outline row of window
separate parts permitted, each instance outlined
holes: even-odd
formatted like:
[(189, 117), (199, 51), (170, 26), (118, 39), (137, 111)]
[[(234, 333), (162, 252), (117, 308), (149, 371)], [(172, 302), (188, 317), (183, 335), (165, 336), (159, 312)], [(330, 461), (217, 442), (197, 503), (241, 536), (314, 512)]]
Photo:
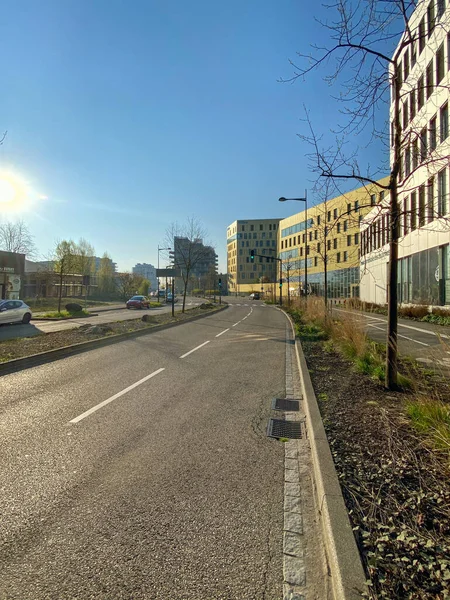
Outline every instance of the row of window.
[[(403, 236), (432, 222), (437, 218), (441, 218), (449, 213), (448, 191), (448, 169), (444, 168), (434, 177), (430, 178), (426, 185), (419, 186), (418, 190), (404, 197), (400, 207), (399, 235)], [(371, 225), (361, 233), (361, 256), (378, 249), (389, 243), (390, 229), (389, 214), (383, 214)]]
[(408, 78), (410, 71), (415, 65), (417, 61), (417, 53), (416, 40), (418, 44), (419, 57), (425, 48), (427, 38), (429, 38), (434, 30), (436, 23), (436, 14), (438, 21), (443, 16), (446, 6), (446, 0), (431, 0), (428, 5), (426, 14), (421, 20), (418, 27), (417, 35), (410, 45), (405, 51), (398, 64), (397, 71), (397, 79), (399, 87)]
[[(438, 130), (437, 113), (430, 121), (429, 126), (422, 129), (419, 135), (412, 143), (407, 146), (402, 158), (400, 166), (400, 179), (403, 179), (403, 175), (407, 176), (426, 160), (429, 152), (433, 152), (437, 147), (438, 143)], [(448, 101), (439, 109), (439, 144), (447, 139), (449, 135), (449, 114)]]
[[(241, 231), (244, 232), (246, 231), (246, 226), (248, 231), (252, 232), (255, 231), (255, 224), (252, 224), (248, 225), (242, 224), (241, 227)], [(271, 224), (269, 222), (268, 226), (268, 230), (271, 231), (276, 231), (277, 229), (277, 223)], [(265, 224), (259, 224), (259, 231), (264, 231), (265, 227)]]
[[(292, 247), (297, 245), (299, 246), (306, 243), (306, 234), (301, 235), (303, 236), (298, 235), (285, 240), (281, 240), (281, 250)], [(343, 232), (347, 232), (350, 224), (349, 220), (345, 219), (342, 223), (338, 222), (336, 225), (336, 233), (341, 234), (341, 224), (342, 226)], [(318, 240), (318, 231), (317, 229), (308, 233), (308, 237), (309, 241)], [(326, 238), (328, 232), (327, 227), (324, 227), (324, 234)], [(362, 215), (359, 215), (358, 220), (358, 224), (360, 224), (362, 220)], [(384, 196), (384, 191), (380, 196), (380, 201)], [(300, 252), (302, 253), (303, 249), (300, 246)]]

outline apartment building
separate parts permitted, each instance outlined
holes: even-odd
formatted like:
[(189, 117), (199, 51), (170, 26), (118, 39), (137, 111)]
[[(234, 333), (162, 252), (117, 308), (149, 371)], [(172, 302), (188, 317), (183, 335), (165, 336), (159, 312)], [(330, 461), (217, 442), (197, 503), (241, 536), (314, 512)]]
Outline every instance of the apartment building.
[[(198, 288), (204, 278), (208, 278), (213, 274), (217, 277), (218, 263), (218, 257), (213, 247), (204, 245), (202, 239), (191, 240), (185, 237), (174, 236), (174, 247), (173, 251), (169, 253), (174, 266), (184, 272), (188, 266), (190, 280), (187, 287), (188, 291)], [(176, 289), (183, 290), (183, 282), (181, 278), (176, 278), (175, 283)]]
[[(247, 295), (253, 291), (262, 291), (267, 295), (274, 295), (277, 284), (277, 261), (271, 258), (277, 256), (278, 246), (277, 248), (278, 232), (280, 219), (258, 219), (254, 220), (236, 220), (227, 227), (227, 258), (228, 294)], [(255, 250), (255, 260), (251, 263), (251, 250)]]
[[(400, 122), (402, 126), (401, 137), (401, 166), (398, 185), (400, 214), (398, 223), (400, 239), (398, 245), (399, 268), (398, 273), (398, 297), (400, 303), (436, 305), (450, 305), (450, 221), (448, 191), (450, 138), (449, 133), (450, 4), (444, 0), (418, 3), (407, 24), (412, 38), (405, 48), (406, 31), (392, 58), (396, 62), (401, 96)], [(387, 197), (381, 205), (369, 213), (362, 224), (361, 271), (361, 299), (380, 304), (387, 303), (390, 221)], [(391, 128), (391, 165), (393, 160), (394, 124), (395, 109), (393, 92), (390, 112)]]
[(307, 271), (308, 293), (318, 295), (324, 295), (325, 287), (325, 264), (327, 273), (327, 289), (329, 298), (346, 298), (359, 296), (360, 273), (360, 226), (364, 217), (374, 206), (383, 201), (385, 192), (380, 186), (387, 185), (388, 177), (377, 181), (381, 185), (370, 184), (322, 202), (280, 221), (278, 242), (279, 256), (282, 261), (283, 282), (282, 287), (283, 296), (297, 296), (305, 293), (305, 266)]
[(146, 263), (137, 263), (132, 269), (132, 273), (142, 276), (150, 282), (150, 289), (154, 291), (157, 290), (158, 284), (156, 274), (156, 269), (153, 265)]

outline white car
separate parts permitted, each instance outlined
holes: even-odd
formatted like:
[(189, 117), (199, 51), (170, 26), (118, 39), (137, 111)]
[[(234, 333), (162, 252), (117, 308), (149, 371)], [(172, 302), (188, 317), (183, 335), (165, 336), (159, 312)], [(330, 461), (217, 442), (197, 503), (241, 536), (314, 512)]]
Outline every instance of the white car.
[(30, 307), (21, 300), (0, 300), (0, 324), (7, 324), (19, 322), (26, 324), (30, 322), (32, 315)]

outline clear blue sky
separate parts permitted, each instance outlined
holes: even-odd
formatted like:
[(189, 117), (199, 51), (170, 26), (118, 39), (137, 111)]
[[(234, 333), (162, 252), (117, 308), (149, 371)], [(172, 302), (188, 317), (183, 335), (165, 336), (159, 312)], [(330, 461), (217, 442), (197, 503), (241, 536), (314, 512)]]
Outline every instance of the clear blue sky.
[[(27, 182), (33, 202), (22, 211), (42, 256), (47, 256), (57, 239), (86, 237), (94, 246), (98, 256), (107, 250), (123, 271), (138, 262), (157, 262), (157, 245), (163, 243), (169, 224), (194, 216), (202, 221), (219, 256), (219, 268), (226, 270), (226, 226), (235, 219), (286, 217), (300, 207), (276, 202), (279, 196), (300, 195), (313, 179), (305, 155), (307, 148), (295, 135), (303, 130), (301, 104), (306, 103), (316, 124), (325, 132), (336, 123), (339, 108), (318, 74), (293, 85), (277, 83), (278, 78), (292, 75), (288, 59), (325, 35), (313, 18), (311, 6), (319, 17), (325, 15), (316, 2), (256, 0), (173, 0), (169, 2), (150, 0), (12, 0), (3, 4), (0, 130), (8, 130), (8, 136), (0, 151), (0, 168)], [(367, 155), (367, 161), (380, 162), (380, 157)]]

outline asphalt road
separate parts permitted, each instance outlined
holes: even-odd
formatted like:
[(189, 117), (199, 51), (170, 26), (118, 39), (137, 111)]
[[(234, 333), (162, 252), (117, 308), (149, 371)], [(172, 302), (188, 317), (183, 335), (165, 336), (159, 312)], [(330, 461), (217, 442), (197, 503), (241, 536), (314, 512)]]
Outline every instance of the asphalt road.
[[(86, 318), (69, 319), (57, 321), (45, 320), (34, 320), (29, 324), (0, 325), (0, 342), (5, 340), (26, 337), (31, 337), (45, 333), (77, 328), (85, 324), (93, 325), (118, 321), (138, 319), (142, 317), (146, 310), (126, 309), (124, 308), (120, 310), (108, 311), (100, 309), (97, 315)], [(160, 313), (171, 312), (171, 304), (162, 303), (161, 306), (149, 309), (153, 313)], [(189, 297), (186, 301), (187, 308), (192, 307), (200, 304), (206, 300), (198, 298), (193, 298)], [(181, 310), (183, 301), (179, 300), (175, 305), (175, 311)]]
[[(406, 319), (398, 319), (398, 347), (401, 354), (415, 358), (419, 362), (446, 375), (450, 372), (450, 328)], [(370, 337), (376, 341), (386, 343), (387, 329), (387, 317), (379, 315), (333, 308), (333, 313), (339, 315), (350, 315), (363, 325)]]
[(282, 598), (283, 444), (267, 438), (265, 432), (272, 398), (285, 392), (285, 317), (276, 309), (256, 303), (250, 306), (234, 306), (207, 318), (2, 377), (0, 405), (0, 598), (10, 600), (114, 599), (209, 600), (269, 600)]

